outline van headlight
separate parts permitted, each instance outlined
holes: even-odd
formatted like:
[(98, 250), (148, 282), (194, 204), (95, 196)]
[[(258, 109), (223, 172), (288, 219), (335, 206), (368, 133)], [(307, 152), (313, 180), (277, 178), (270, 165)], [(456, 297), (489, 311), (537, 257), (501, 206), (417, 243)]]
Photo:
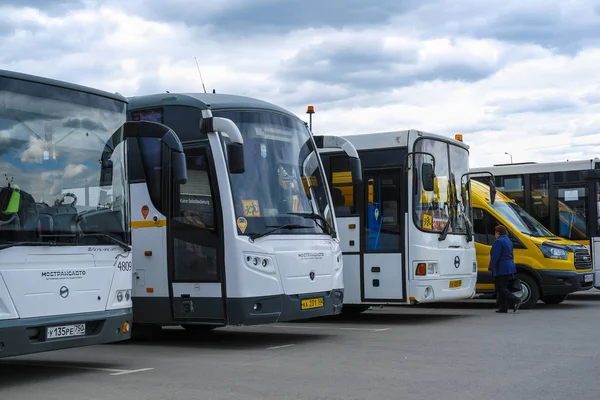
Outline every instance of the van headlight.
[(545, 258), (557, 259), (566, 260), (568, 259), (568, 251), (565, 249), (556, 245), (551, 244), (547, 243), (544, 243), (537, 245), (541, 251)]

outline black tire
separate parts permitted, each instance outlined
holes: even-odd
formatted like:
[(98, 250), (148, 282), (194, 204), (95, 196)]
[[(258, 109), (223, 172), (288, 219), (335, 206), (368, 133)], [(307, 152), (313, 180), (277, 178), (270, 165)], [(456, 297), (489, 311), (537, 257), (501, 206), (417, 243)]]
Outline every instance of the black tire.
[(546, 304), (552, 305), (556, 305), (561, 303), (565, 301), (568, 295), (545, 295), (547, 296), (542, 296), (541, 300)]
[(539, 285), (535, 279), (529, 275), (521, 273), (519, 273), (515, 276), (520, 279), (522, 283), (523, 291), (522, 303), (519, 309), (533, 309), (537, 303), (540, 298), (541, 292)]
[(344, 305), (342, 308), (341, 314), (345, 316), (356, 316), (363, 312), (368, 310), (371, 306), (355, 305)]
[(144, 341), (151, 340), (155, 340), (161, 336), (162, 330), (162, 326), (148, 325), (140, 325), (134, 323), (132, 328), (131, 335), (131, 340), (139, 340)]

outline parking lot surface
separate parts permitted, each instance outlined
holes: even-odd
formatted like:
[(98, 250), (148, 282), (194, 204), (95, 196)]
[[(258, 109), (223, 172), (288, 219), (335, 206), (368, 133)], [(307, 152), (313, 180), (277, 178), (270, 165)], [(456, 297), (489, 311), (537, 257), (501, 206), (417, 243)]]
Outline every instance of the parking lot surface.
[(179, 399), (221, 400), (294, 399), (328, 400), (373, 399), (479, 399), (593, 399), (598, 397), (598, 372), (600, 368), (600, 347), (596, 344), (600, 325), (600, 291), (583, 295), (574, 295), (561, 305), (551, 306), (540, 303), (536, 309), (504, 314), (493, 313), (493, 300), (475, 300), (431, 306), (374, 309), (356, 317), (343, 317), (255, 327), (233, 327), (216, 330), (199, 339), (180, 329), (166, 329), (160, 340), (88, 347), (0, 360), (0, 400), (135, 399), (156, 400)]

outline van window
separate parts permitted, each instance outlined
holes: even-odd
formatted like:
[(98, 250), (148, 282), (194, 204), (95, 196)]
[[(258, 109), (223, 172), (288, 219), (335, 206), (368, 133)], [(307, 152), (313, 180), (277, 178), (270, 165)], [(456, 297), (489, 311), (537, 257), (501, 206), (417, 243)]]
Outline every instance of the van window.
[(475, 208), (473, 210), (473, 225), (475, 236), (475, 241), (482, 244), (488, 245), (492, 245), (495, 239), (495, 228), (499, 223), (493, 216), (483, 209)]

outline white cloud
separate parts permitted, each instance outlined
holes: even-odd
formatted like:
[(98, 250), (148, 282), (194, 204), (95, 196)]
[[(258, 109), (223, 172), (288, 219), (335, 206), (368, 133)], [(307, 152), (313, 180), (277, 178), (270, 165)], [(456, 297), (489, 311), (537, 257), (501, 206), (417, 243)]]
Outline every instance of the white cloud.
[[(535, 1), (525, 6), (515, 1), (494, 2), (494, 7), (475, 1), (435, 1), (424, 6), (409, 5), (404, 12), (396, 7), (384, 17), (371, 6), (363, 10), (370, 23), (360, 23), (360, 8), (348, 16), (345, 28), (338, 18), (327, 27), (327, 15), (318, 15), (319, 24), (286, 15), (270, 15), (270, 25), (282, 24), (276, 37), (256, 24), (266, 18), (257, 14), (269, 1), (248, 8), (248, 1), (232, 1), (213, 4), (203, 17), (185, 1), (170, 2), (167, 8), (160, 2), (109, 2), (100, 7), (89, 1), (85, 8), (72, 8), (67, 15), (13, 6), (0, 8), (0, 14), (8, 17), (10, 30), (0, 29), (0, 67), (70, 81), (128, 95), (167, 91), (202, 91), (194, 56), (198, 57), (207, 90), (252, 96), (281, 105), (305, 119), (306, 105), (315, 105), (314, 130), (318, 133), (348, 134), (413, 128), (452, 136), (460, 131), (471, 148), (471, 166), (482, 166), (510, 161), (505, 152), (512, 154), (514, 161), (540, 161), (595, 157), (600, 149), (596, 144), (600, 130), (600, 101), (598, 96), (600, 55), (595, 27), (600, 19), (592, 1), (573, 2)], [(189, 11), (186, 18), (181, 17), (184, 5)]]

